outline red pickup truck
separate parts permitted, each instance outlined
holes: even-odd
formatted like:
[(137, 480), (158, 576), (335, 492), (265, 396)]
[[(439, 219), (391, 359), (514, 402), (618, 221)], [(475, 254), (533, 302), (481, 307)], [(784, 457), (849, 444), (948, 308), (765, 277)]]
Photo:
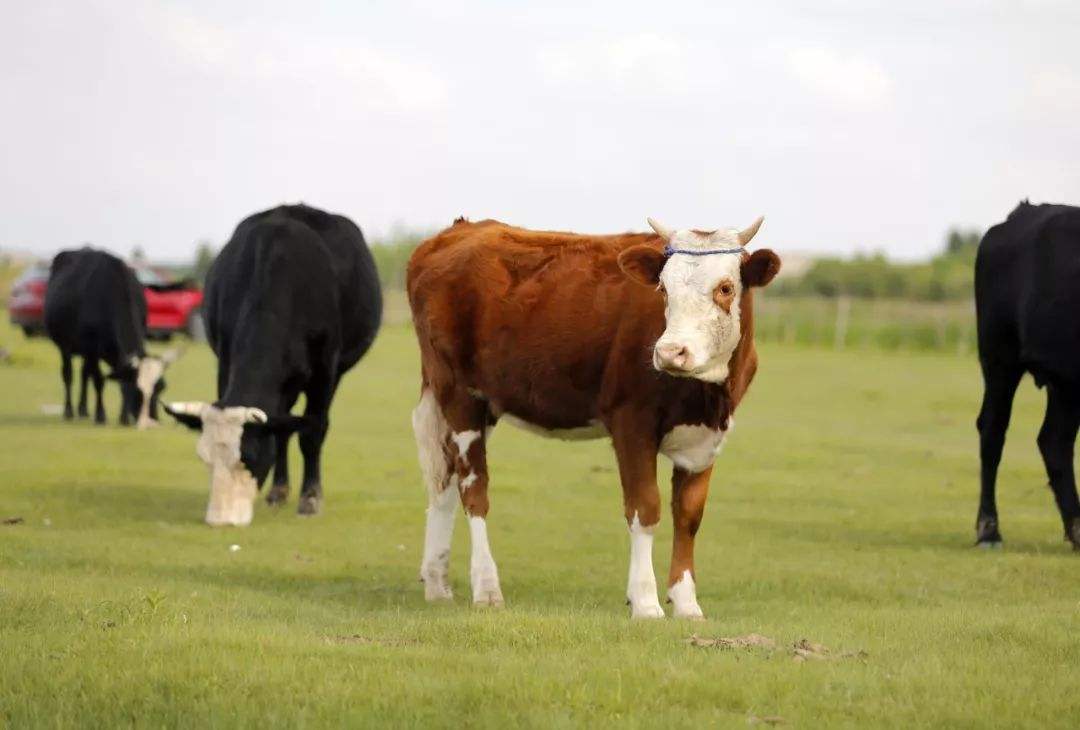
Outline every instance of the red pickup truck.
[[(192, 282), (185, 280), (172, 280), (154, 268), (144, 264), (136, 264), (131, 267), (144, 288), (148, 314), (148, 334), (151, 339), (167, 340), (175, 333), (184, 333), (194, 337), (201, 336), (201, 319), (200, 310), (203, 294)], [(28, 337), (44, 333), (43, 316), (45, 293), (49, 275), (48, 263), (29, 266), (13, 284), (8, 305), (11, 323), (23, 329)]]

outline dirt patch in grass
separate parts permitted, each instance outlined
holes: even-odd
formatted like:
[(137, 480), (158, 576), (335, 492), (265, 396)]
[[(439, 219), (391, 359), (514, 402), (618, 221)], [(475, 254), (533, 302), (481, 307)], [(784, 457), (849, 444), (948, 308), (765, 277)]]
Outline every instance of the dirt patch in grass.
[(745, 636), (733, 637), (720, 637), (710, 638), (693, 635), (686, 641), (693, 646), (709, 648), (710, 647), (729, 649), (743, 649), (758, 648), (775, 649), (776, 643), (774, 639), (754, 633)]
[[(701, 637), (695, 634), (690, 636), (685, 642), (695, 647), (737, 650), (763, 649), (771, 653), (779, 647), (773, 638), (754, 633), (733, 637)], [(862, 650), (836, 652), (823, 645), (804, 638), (793, 643), (790, 648), (792, 659), (798, 662), (810, 660), (858, 659), (867, 659), (868, 653)]]

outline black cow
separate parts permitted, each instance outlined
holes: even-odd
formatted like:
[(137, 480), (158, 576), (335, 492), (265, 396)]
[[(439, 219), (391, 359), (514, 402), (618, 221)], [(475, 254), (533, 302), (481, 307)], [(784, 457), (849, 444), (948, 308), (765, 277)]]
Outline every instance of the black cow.
[(140, 429), (155, 423), (158, 397), (165, 386), (162, 376), (166, 368), (175, 358), (173, 351), (160, 357), (146, 354), (145, 348), (147, 308), (144, 292), (131, 269), (120, 259), (108, 253), (86, 247), (59, 253), (52, 262), (45, 298), (44, 322), (47, 333), (60, 349), (65, 392), (64, 417), (70, 419), (74, 416), (71, 400), (72, 356), (81, 356), (83, 360), (78, 415), (87, 417), (87, 382), (92, 379), (96, 393), (95, 422), (106, 422), (102, 393), (104, 378), (100, 365), (104, 361), (111, 370), (107, 377), (119, 381), (122, 395), (120, 422), (125, 425), (136, 418)]
[[(273, 486), (266, 499), (272, 504), (282, 503), (288, 495), (287, 444), (292, 432), (297, 431), (305, 467), (298, 509), (299, 514), (316, 514), (321, 502), (320, 452), (328, 427), (328, 411), (339, 380), (369, 350), (381, 322), (382, 300), (375, 264), (359, 228), (347, 218), (298, 204), (261, 212), (242, 221), (213, 264), (206, 281), (204, 307), (208, 340), (218, 357), (217, 400), (214, 404), (196, 402), (168, 404), (166, 410), (184, 424), (202, 431), (196, 450), (211, 471), (211, 493), (205, 521), (212, 525), (249, 525), (256, 492), (274, 465)], [(289, 414), (302, 392), (307, 405), (302, 417)]]
[(1001, 541), (995, 497), (995, 483), (1015, 391), (1023, 373), (1031, 373), (1038, 387), (1047, 389), (1047, 409), (1037, 441), (1064, 526), (1066, 539), (1080, 550), (1080, 511), (1073, 470), (1073, 450), (1080, 420), (1080, 208), (1063, 205), (1032, 205), (1025, 201), (983, 237), (976, 258), (975, 285), (979, 355), (985, 382), (984, 398), (977, 423), (980, 436), (981, 496), (976, 528), (978, 544), (996, 547)]

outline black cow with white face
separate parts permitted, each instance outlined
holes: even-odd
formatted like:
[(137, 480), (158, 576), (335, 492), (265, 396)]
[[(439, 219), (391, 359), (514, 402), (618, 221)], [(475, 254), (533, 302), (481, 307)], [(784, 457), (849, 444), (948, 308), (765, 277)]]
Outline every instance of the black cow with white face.
[[(283, 503), (288, 493), (287, 442), (296, 431), (305, 463), (298, 513), (315, 515), (321, 504), (320, 452), (327, 431), (329, 406), (341, 377), (360, 360), (372, 344), (381, 321), (382, 298), (374, 261), (359, 228), (347, 218), (302, 205), (284, 206), (253, 215), (241, 222), (215, 261), (206, 279), (204, 313), (208, 339), (218, 358), (217, 401), (167, 404), (166, 410), (185, 425), (201, 430), (196, 451), (210, 469), (211, 485), (206, 521), (210, 525), (249, 525), (256, 493), (273, 466), (274, 480), (266, 500), (273, 505)], [(302, 392), (307, 406), (301, 416), (290, 412)]]
[(1037, 441), (1064, 526), (1066, 539), (1080, 551), (1080, 505), (1074, 480), (1073, 453), (1080, 420), (1080, 208), (1063, 205), (1032, 205), (1025, 201), (1010, 213), (1006, 221), (991, 228), (981, 242), (976, 261), (975, 284), (979, 355), (986, 388), (977, 424), (980, 436), (981, 476), (981, 498), (977, 521), (977, 542), (991, 547), (1001, 543), (995, 495), (995, 483), (1015, 391), (1023, 373), (1030, 373), (1039, 387), (1047, 390), (1047, 409)]
[[(47, 333), (60, 350), (65, 393), (64, 418), (71, 419), (75, 415), (71, 401), (72, 357), (79, 356), (83, 358), (78, 416), (87, 417), (87, 382), (92, 379), (96, 394), (95, 422), (106, 422), (102, 393), (105, 377), (119, 381), (122, 395), (120, 422), (125, 425), (135, 419), (140, 429), (156, 424), (158, 396), (165, 387), (163, 372), (176, 358), (176, 351), (170, 351), (160, 356), (149, 355), (145, 350), (147, 307), (144, 292), (131, 269), (120, 259), (106, 252), (85, 248), (60, 252), (52, 261), (44, 306), (44, 322)], [(103, 361), (112, 371), (106, 377), (101, 370)]]

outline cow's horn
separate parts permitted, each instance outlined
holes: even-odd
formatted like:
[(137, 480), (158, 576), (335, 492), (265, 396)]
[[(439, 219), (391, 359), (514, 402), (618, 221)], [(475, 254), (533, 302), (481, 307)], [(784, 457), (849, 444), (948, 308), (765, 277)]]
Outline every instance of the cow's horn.
[(177, 414), (186, 415), (197, 416), (201, 417), (208, 404), (201, 402), (174, 402), (166, 404), (166, 410)]
[(764, 217), (760, 216), (747, 228), (741, 231), (737, 234), (740, 243), (744, 246), (749, 243), (756, 234), (764, 221)]
[(647, 221), (651, 228), (662, 238), (667, 242), (669, 242), (673, 236), (674, 232), (666, 228), (661, 224), (651, 218), (647, 218)]
[(245, 423), (258, 423), (265, 424), (268, 420), (266, 413), (261, 409), (253, 407), (247, 407), (245, 414)]

